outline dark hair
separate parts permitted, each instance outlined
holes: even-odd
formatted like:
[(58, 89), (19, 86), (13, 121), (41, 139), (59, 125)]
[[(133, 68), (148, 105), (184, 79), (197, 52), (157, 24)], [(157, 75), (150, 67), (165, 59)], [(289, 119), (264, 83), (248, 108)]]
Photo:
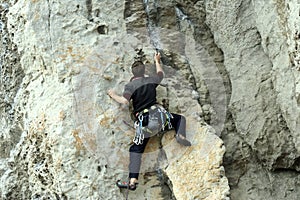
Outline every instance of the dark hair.
[(145, 64), (144, 66), (143, 62), (139, 61), (135, 61), (132, 65), (132, 72), (135, 77), (139, 77), (144, 75), (145, 71)]

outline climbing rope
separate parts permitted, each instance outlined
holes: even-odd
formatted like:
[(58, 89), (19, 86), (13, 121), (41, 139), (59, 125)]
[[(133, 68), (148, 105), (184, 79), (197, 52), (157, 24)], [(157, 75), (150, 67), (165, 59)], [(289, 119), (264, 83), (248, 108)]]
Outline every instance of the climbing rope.
[(126, 195), (125, 194), (126, 200), (128, 200), (129, 192), (129, 188), (130, 178), (128, 176), (128, 180), (127, 184), (128, 182), (127, 186)]

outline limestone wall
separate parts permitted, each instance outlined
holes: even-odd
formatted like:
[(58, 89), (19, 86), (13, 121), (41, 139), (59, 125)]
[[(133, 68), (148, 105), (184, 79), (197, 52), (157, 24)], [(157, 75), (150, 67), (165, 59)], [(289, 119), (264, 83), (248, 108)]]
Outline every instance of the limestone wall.
[[(124, 122), (132, 123), (129, 110), (112, 101), (105, 92), (111, 88), (121, 94), (125, 84), (130, 78), (130, 66), (137, 54), (136, 49), (144, 49), (148, 75), (153, 72), (154, 35), (148, 35), (150, 27), (165, 27), (159, 25), (149, 24), (157, 22), (150, 15), (157, 15), (157, 9), (163, 9), (152, 2), (130, 1), (22, 1), (1, 1), (1, 36), (2, 41), (1, 52), (1, 105), (0, 110), (1, 124), (0, 199), (124, 199), (127, 191), (121, 191), (114, 185), (117, 179), (127, 179), (128, 149), (134, 133), (133, 129)], [(168, 100), (170, 111), (186, 115), (188, 122), (188, 137), (193, 143), (193, 147), (183, 148), (174, 141), (173, 132), (169, 132), (163, 138), (153, 137), (143, 158), (142, 172), (137, 191), (129, 194), (129, 199), (228, 199), (229, 187), (222, 162), (225, 149), (219, 133), (206, 123), (203, 118), (213, 122), (218, 120), (217, 114), (210, 114), (213, 109), (208, 98), (208, 91), (201, 76), (201, 71), (193, 68), (200, 64), (193, 50), (200, 47), (193, 36), (188, 36), (176, 29), (177, 21), (173, 18), (173, 25), (166, 29), (156, 38), (163, 47), (163, 61), (166, 77), (159, 89), (159, 101)], [(204, 57), (206, 51), (199, 50), (200, 56)], [(169, 18), (162, 21), (167, 27)], [(174, 6), (166, 2), (170, 9)], [(225, 113), (223, 106), (221, 112)], [(153, 34), (158, 34), (156, 29)]]
[(235, 200), (244, 199), (299, 199), (299, 133), (300, 128), (299, 41), (299, 2), (295, 0), (278, 0), (274, 1), (248, 0), (224, 1), (220, 0), (176, 1), (139, 0), (95, 1), (52, 1), (0, 0), (0, 7), (0, 98), (0, 199), (124, 199), (127, 191), (119, 190), (115, 185), (116, 179), (127, 179), (128, 149), (134, 132), (131, 126), (130, 111), (126, 106), (120, 106), (107, 96), (106, 91), (111, 88), (121, 94), (125, 84), (130, 78), (130, 66), (142, 48), (148, 74), (154, 73), (153, 56), (155, 47), (162, 50), (162, 61), (166, 76), (158, 90), (158, 102), (168, 102), (170, 111), (183, 114), (187, 117), (187, 135), (194, 146), (186, 148), (180, 146), (175, 142), (172, 131), (151, 140), (143, 159), (142, 171), (137, 192), (129, 192), (129, 199), (231, 199)]
[(223, 138), (227, 147), (225, 158), (227, 175), (231, 184), (231, 199), (281, 199), (297, 199), (299, 182), (299, 116), (299, 64), (298, 59), (299, 1), (233, 1), (229, 2), (217, 1), (210, 1), (206, 3), (207, 23), (212, 31), (217, 45), (224, 51), (224, 63), (229, 74), (232, 88), (232, 92), (229, 107), (229, 118), (226, 132)]

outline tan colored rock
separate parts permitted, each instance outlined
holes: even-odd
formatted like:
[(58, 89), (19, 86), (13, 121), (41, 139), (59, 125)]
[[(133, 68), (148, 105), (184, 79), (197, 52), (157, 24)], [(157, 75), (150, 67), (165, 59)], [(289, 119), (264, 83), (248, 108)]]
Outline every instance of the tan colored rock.
[[(229, 189), (228, 183), (222, 163), (222, 159), (225, 152), (225, 147), (222, 141), (207, 127), (200, 127), (196, 130), (192, 128), (191, 129), (192, 119), (188, 127), (188, 131), (197, 131), (197, 133), (193, 135), (192, 140), (193, 145), (190, 147), (183, 147), (178, 144), (174, 144), (176, 149), (183, 152), (183, 154), (172, 160), (166, 168), (165, 171), (172, 185), (173, 192), (177, 199), (192, 199), (219, 200), (228, 199)], [(166, 150), (167, 157), (173, 157), (172, 153), (177, 153)]]

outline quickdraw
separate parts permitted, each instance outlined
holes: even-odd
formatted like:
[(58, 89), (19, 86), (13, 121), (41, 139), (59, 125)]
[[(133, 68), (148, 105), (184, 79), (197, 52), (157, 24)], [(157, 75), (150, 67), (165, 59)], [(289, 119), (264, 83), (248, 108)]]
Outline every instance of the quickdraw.
[(170, 113), (166, 110), (164, 108), (162, 109), (159, 108), (159, 112), (161, 112), (161, 117), (163, 112), (166, 116), (167, 121), (165, 123), (162, 127), (163, 132), (166, 125), (168, 125), (168, 128), (169, 130), (172, 129), (172, 125), (170, 120), (172, 120), (170, 119), (174, 117), (170, 114), (172, 113)]
[(134, 126), (136, 130), (134, 139), (133, 140), (134, 143), (138, 145), (142, 144), (144, 139), (144, 134), (142, 129), (143, 129), (142, 125), (143, 119), (143, 115), (139, 115), (138, 117), (138, 121), (136, 121)]

